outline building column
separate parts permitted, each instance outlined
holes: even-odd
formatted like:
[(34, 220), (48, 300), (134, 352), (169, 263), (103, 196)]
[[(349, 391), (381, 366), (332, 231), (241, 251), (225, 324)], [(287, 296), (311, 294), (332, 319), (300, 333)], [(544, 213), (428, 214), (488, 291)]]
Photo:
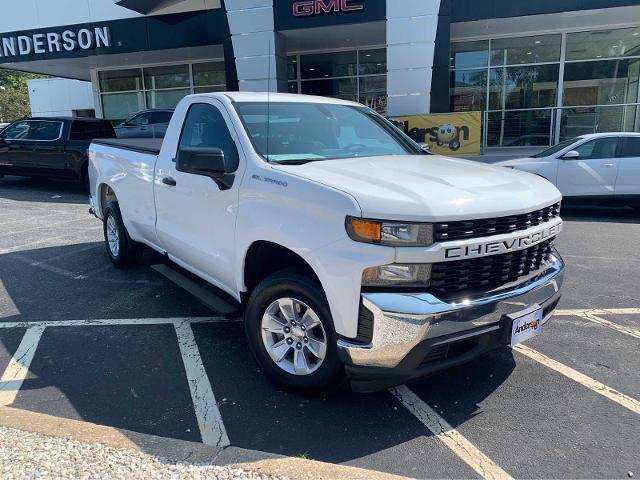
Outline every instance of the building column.
[(286, 46), (283, 38), (274, 31), (274, 19), (273, 0), (225, 0), (225, 4), (233, 48), (238, 78), (239, 91), (287, 91), (286, 60)]
[(426, 114), (431, 112), (431, 92), (435, 47), (440, 7), (440, 0), (387, 0), (387, 18), (388, 114), (392, 116)]

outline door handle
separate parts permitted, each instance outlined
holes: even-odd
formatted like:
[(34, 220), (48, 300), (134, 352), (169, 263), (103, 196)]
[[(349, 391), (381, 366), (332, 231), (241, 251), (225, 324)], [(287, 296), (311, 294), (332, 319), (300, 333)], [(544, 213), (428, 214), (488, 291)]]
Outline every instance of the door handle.
[(614, 167), (614, 164), (612, 163), (605, 163), (607, 164), (602, 164), (602, 167)]
[(170, 177), (165, 177), (162, 179), (162, 183), (169, 186), (176, 186), (177, 184), (176, 180), (174, 178)]

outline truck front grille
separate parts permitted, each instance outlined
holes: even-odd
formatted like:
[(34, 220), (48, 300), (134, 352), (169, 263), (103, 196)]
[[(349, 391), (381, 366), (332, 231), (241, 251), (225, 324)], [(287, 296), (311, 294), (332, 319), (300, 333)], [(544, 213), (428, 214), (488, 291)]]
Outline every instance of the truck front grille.
[(525, 214), (494, 218), (464, 221), (446, 222), (438, 223), (434, 224), (434, 240), (438, 242), (474, 238), (507, 233), (526, 229), (546, 222), (558, 217), (560, 214), (561, 203), (560, 202), (541, 209)]
[(552, 252), (553, 238), (523, 250), (503, 254), (464, 260), (438, 263), (433, 264), (431, 280), (431, 289), (440, 296), (449, 297), (453, 294), (457, 296), (484, 292), (498, 288), (507, 283), (514, 282), (543, 268), (548, 261)]

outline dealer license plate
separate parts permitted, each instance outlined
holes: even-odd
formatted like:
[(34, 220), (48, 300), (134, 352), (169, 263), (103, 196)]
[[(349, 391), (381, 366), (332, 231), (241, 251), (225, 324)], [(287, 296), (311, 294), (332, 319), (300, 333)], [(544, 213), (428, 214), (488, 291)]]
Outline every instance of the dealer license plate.
[(533, 337), (538, 336), (542, 331), (543, 309), (538, 309), (538, 310), (513, 320), (511, 339), (511, 345), (514, 346)]

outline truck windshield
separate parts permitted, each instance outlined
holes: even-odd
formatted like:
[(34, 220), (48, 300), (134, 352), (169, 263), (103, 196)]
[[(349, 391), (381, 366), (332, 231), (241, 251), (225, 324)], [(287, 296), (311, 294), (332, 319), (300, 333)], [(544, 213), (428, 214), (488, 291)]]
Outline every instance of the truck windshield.
[(409, 155), (421, 155), (420, 148), (394, 126), (368, 108), (346, 105), (311, 103), (273, 102), (269, 105), (265, 102), (242, 102), (235, 105), (257, 152), (271, 163), (304, 163), (316, 161), (374, 156)]

